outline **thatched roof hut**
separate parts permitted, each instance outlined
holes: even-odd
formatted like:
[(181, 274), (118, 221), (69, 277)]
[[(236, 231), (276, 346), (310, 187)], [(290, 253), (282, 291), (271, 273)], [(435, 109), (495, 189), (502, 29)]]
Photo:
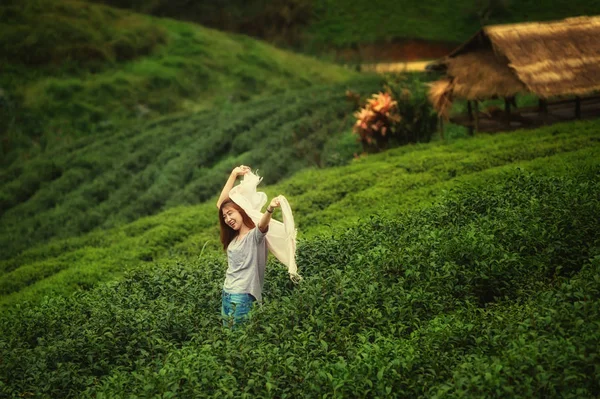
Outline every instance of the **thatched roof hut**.
[[(582, 95), (600, 90), (600, 16), (569, 18), (559, 21), (527, 23), (487, 26), (478, 32), (473, 37), (437, 63), (431, 69), (441, 68), (446, 71), (449, 92), (444, 93), (445, 97), (478, 100), (499, 97), (510, 97), (523, 92), (531, 92), (541, 98), (570, 95)], [(436, 103), (435, 95), (440, 95), (440, 90), (431, 90), (432, 101)]]

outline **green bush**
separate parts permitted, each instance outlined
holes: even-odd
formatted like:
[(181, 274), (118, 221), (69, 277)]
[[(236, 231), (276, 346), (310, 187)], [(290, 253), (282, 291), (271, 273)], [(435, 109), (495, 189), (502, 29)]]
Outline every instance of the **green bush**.
[[(483, 187), (488, 179), (494, 179), (499, 172), (513, 169), (514, 162), (526, 168), (534, 167), (538, 170), (551, 170), (561, 164), (569, 165), (597, 157), (598, 151), (595, 139), (595, 122), (565, 126), (572, 126), (561, 135), (562, 128), (556, 125), (542, 129), (511, 134), (493, 135), (483, 135), (476, 139), (463, 139), (447, 144), (440, 142), (399, 147), (375, 156), (371, 155), (356, 160), (347, 167), (321, 170), (308, 170), (300, 173), (288, 184), (283, 184), (279, 191), (294, 194), (292, 204), (300, 216), (297, 222), (300, 231), (327, 229), (326, 225), (340, 225), (358, 220), (366, 209), (380, 209), (386, 214), (418, 206), (431, 204), (443, 190), (449, 189), (459, 180), (478, 181)], [(558, 155), (552, 162), (546, 157)]]
[(338, 166), (342, 166), (348, 164), (350, 160), (358, 156), (362, 152), (362, 147), (359, 143), (356, 136), (351, 131), (338, 136), (326, 143), (323, 149), (322, 159), (323, 165), (327, 167)]
[[(366, 153), (378, 152), (406, 144), (420, 142), (429, 142), (436, 130), (437, 116), (428, 98), (425, 82), (428, 78), (420, 74), (411, 74), (409, 75), (399, 75), (387, 78), (384, 83), (384, 90), (371, 96), (363, 107), (355, 113), (356, 121), (353, 130)], [(347, 95), (351, 98), (358, 99), (358, 95), (349, 91)]]
[(426, 81), (421, 74), (406, 74), (399, 75), (394, 79), (388, 79), (387, 83), (394, 98), (399, 99), (398, 104), (398, 109), (401, 120), (398, 127), (398, 141), (403, 144), (407, 143), (422, 142), (428, 142), (436, 132), (437, 115), (428, 99)]

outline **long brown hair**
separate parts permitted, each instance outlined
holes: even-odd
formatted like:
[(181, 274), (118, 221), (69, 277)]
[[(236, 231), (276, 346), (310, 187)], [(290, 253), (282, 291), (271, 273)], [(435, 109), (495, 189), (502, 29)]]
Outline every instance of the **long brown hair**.
[(233, 208), (237, 210), (241, 214), (243, 221), (243, 223), (251, 229), (256, 227), (255, 223), (252, 220), (242, 208), (230, 199), (225, 199), (221, 204), (219, 210), (220, 232), (220, 239), (225, 251), (233, 239), (235, 239), (239, 233), (239, 230), (237, 231), (232, 228), (226, 223), (224, 219), (223, 209), (227, 204), (232, 204)]

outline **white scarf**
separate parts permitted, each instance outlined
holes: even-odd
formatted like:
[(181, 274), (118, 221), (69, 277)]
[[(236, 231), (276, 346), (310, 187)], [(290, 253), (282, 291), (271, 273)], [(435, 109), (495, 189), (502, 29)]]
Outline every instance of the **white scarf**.
[[(296, 231), (292, 212), (289, 203), (285, 197), (281, 195), (277, 197), (279, 199), (282, 212), (283, 222), (271, 219), (266, 237), (267, 242), (267, 246), (273, 255), (288, 268), (288, 272), (292, 281), (296, 283), (303, 278), (298, 274), (295, 257), (296, 249)], [(238, 205), (245, 211), (255, 224), (258, 224), (263, 215), (260, 211), (268, 199), (264, 192), (257, 192), (256, 189), (262, 178), (249, 171), (243, 177), (239, 185), (232, 188), (229, 193), (230, 199)]]

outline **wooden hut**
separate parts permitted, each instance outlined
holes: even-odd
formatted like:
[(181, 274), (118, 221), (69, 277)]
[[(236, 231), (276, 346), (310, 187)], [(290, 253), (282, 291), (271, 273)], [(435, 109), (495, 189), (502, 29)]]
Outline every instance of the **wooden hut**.
[[(447, 76), (431, 85), (430, 99), (441, 116), (447, 119), (452, 100), (459, 98), (466, 99), (470, 111), (473, 104), (477, 110), (477, 101), (494, 98), (505, 98), (505, 108), (508, 113), (515, 94), (530, 92), (539, 97), (542, 110), (547, 99), (552, 97), (575, 96), (576, 109), (579, 105), (579, 96), (587, 95), (600, 90), (600, 16), (568, 18), (560, 21), (526, 23), (486, 26), (447, 56), (428, 66), (428, 70), (443, 70)], [(475, 112), (475, 126), (477, 123), (477, 112)]]

